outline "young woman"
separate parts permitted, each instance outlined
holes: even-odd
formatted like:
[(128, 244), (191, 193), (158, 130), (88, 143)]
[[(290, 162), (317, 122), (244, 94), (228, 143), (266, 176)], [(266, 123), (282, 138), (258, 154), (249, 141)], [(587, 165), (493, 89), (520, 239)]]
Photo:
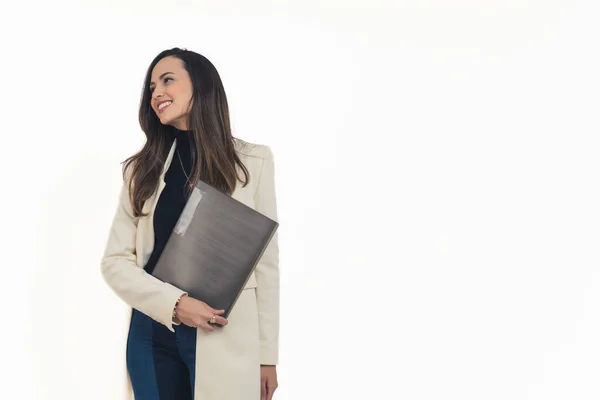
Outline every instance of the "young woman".
[[(208, 59), (191, 51), (174, 48), (160, 53), (152, 62), (146, 74), (139, 112), (140, 125), (146, 136), (146, 143), (140, 151), (125, 161), (123, 171), (124, 183), (101, 265), (104, 278), (117, 295), (132, 308), (126, 352), (128, 376), (136, 400), (193, 400), (232, 399), (243, 400), (271, 399), (277, 384), (276, 365), (278, 361), (279, 295), (278, 244), (274, 236), (227, 319), (219, 315), (224, 312), (188, 295), (183, 290), (154, 278), (151, 273), (184, 206), (191, 189), (200, 179), (273, 219), (277, 220), (273, 157), (269, 146), (253, 144), (232, 137), (226, 95), (218, 72)], [(223, 327), (213, 327), (215, 322)]]

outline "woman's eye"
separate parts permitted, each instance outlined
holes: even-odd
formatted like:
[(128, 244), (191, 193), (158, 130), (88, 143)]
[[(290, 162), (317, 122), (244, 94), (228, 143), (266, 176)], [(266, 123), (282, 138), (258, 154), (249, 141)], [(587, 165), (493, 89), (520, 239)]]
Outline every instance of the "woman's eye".
[[(166, 84), (168, 80), (173, 80), (172, 78), (168, 77), (167, 77), (163, 79), (163, 82)], [(154, 87), (150, 87), (149, 90), (151, 94), (153, 92), (155, 88)]]

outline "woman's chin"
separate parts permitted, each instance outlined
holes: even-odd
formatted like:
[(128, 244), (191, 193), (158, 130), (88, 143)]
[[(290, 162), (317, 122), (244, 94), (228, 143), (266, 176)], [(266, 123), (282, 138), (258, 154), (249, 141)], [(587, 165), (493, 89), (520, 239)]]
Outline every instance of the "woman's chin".
[(160, 116), (159, 114), (158, 118), (161, 123), (161, 124), (166, 125), (171, 125), (173, 121), (172, 122), (172, 118), (165, 118), (164, 116)]
[(168, 117), (159, 114), (157, 116), (161, 124), (171, 126), (177, 128), (180, 124), (180, 118), (176, 118)]

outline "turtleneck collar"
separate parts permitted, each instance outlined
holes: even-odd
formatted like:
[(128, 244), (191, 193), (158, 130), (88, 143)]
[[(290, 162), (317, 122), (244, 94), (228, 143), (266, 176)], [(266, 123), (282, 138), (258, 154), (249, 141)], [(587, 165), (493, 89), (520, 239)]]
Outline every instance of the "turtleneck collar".
[(191, 148), (193, 147), (194, 139), (193, 135), (191, 130), (181, 130), (175, 127), (172, 132), (173, 132), (173, 138), (177, 143), (177, 150), (184, 159), (188, 159), (190, 156)]
[(174, 128), (174, 131), (175, 135), (179, 136), (183, 135), (187, 135), (187, 134), (191, 133), (191, 130), (181, 130), (177, 128)]
[(181, 130), (177, 128), (174, 128), (172, 132), (173, 132), (173, 138), (177, 140), (178, 143), (183, 143), (183, 142), (187, 143), (192, 140), (191, 130)]

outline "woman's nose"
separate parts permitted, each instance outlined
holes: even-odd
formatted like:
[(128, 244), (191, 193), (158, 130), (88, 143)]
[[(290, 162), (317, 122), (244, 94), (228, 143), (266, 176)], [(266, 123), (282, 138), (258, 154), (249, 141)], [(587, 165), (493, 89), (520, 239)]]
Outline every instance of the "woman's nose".
[(152, 93), (152, 97), (153, 99), (157, 99), (163, 95), (163, 91), (162, 88), (158, 87), (155, 87)]

